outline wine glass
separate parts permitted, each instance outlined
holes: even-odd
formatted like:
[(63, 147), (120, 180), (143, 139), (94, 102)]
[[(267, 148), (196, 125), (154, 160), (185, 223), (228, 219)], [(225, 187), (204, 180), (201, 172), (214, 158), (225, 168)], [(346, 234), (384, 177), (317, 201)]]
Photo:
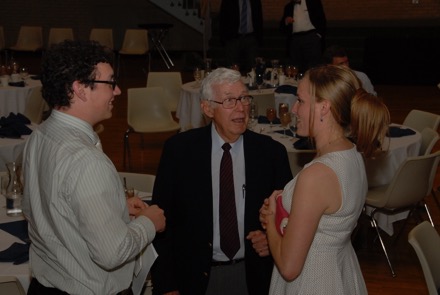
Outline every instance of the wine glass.
[(293, 78), (293, 79), (297, 79), (297, 77), (299, 70), (296, 66), (291, 66), (291, 74)]
[[(273, 126), (273, 121), (275, 120), (276, 116), (276, 112), (275, 108), (271, 107), (266, 109), (266, 116), (270, 124), (270, 126), (271, 130)], [(271, 131), (269, 132), (267, 133), (273, 133), (272, 129)]]
[(194, 78), (196, 82), (196, 85), (199, 85), (202, 78), (201, 76), (201, 72), (200, 68), (196, 67), (193, 73)]
[(292, 75), (292, 67), (291, 65), (287, 65), (285, 69), (285, 74), (289, 79)]
[(28, 68), (23, 66), (24, 67), (20, 67), (19, 72), (20, 75), (23, 81), (25, 81), (28, 77), (29, 75)]
[(280, 119), (281, 125), (283, 128), (283, 136), (280, 137), (283, 138), (288, 138), (288, 136), (286, 134), (286, 130), (289, 126), (292, 120), (291, 117), (291, 113), (287, 112), (282, 112), (280, 116)]
[(258, 119), (257, 106), (255, 102), (251, 102), (249, 112), (249, 114), (248, 129), (253, 130), (258, 123)]
[(257, 85), (258, 91), (260, 94), (262, 91), (261, 89), (264, 83), (264, 75), (261, 73), (257, 73), (256, 75), (256, 79), (255, 81)]
[(290, 130), (292, 131), (293, 137), (297, 137), (297, 117), (293, 112), (291, 115), (291, 119)]

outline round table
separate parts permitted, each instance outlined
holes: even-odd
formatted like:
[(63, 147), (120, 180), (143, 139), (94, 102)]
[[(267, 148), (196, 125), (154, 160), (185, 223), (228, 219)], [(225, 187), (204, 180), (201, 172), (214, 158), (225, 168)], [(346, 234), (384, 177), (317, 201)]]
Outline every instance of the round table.
[[(7, 171), (5, 163), (21, 160), (22, 155), (24, 148), (26, 140), (30, 135), (25, 135), (18, 139), (8, 138), (0, 138), (0, 171)], [(27, 126), (33, 130), (38, 126), (34, 124)]]
[(16, 87), (12, 86), (2, 87), (0, 85), (0, 117), (9, 115), (10, 112), (15, 113), (24, 113), (27, 102), (28, 97), (32, 90), (34, 88), (41, 85), (40, 80), (33, 80), (29, 78), (26, 81), (26, 86), (22, 87)]
[[(14, 276), (18, 278), (23, 287), (25, 291), (27, 291), (30, 283), (31, 277), (31, 272), (30, 267), (28, 262), (21, 264), (15, 265), (11, 262), (0, 262), (0, 276)], [(6, 215), (6, 200), (4, 196), (0, 194), (0, 224), (24, 220), (23, 215), (11, 217)], [(20, 239), (12, 235), (7, 232), (0, 229), (0, 251), (6, 250), (8, 248), (15, 242), (20, 243), (24, 243)]]
[[(365, 163), (368, 182), (369, 187), (381, 186), (390, 183), (400, 165), (404, 162), (406, 158), (411, 157), (418, 156), (422, 140), (421, 135), (418, 131), (414, 130), (415, 134), (407, 136), (386, 138), (383, 156), (372, 159), (367, 159)], [(270, 133), (270, 128), (268, 124), (257, 124), (252, 130), (271, 136), (275, 140), (281, 143), (285, 146), (288, 153), (289, 163), (294, 176), (301, 170), (304, 165), (312, 160), (315, 155), (315, 150), (298, 150), (293, 147), (293, 143), (299, 139), (291, 137), (283, 138), (281, 134), (276, 132)], [(388, 215), (380, 213), (376, 213), (376, 219), (379, 227), (391, 236), (394, 233), (393, 228), (393, 222), (404, 219), (408, 216), (408, 210), (394, 215)], [(275, 125), (272, 131), (282, 131), (281, 127)], [(371, 213), (371, 208), (367, 207), (367, 214)], [(399, 126), (396, 123), (391, 126)]]

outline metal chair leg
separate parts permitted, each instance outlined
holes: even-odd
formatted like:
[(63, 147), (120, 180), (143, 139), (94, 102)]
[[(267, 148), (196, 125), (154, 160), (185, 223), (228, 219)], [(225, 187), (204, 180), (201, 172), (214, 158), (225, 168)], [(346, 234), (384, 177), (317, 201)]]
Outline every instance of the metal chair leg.
[(432, 226), (433, 227), (435, 227), (434, 223), (427, 205), (425, 201), (424, 203), (424, 206), (427, 213), (429, 219)]
[(379, 238), (380, 242), (388, 263), (392, 276), (392, 277), (396, 277), (393, 267), (391, 263), (384, 243), (380, 234), (380, 232), (375, 219), (374, 220), (374, 215), (375, 211), (374, 210), (371, 214), (371, 220)]
[(131, 153), (129, 143), (129, 134), (131, 131), (130, 127), (125, 133), (124, 136), (124, 143), (123, 160), (123, 164), (124, 170), (126, 167), (126, 161), (128, 158), (128, 170), (126, 171), (131, 171)]

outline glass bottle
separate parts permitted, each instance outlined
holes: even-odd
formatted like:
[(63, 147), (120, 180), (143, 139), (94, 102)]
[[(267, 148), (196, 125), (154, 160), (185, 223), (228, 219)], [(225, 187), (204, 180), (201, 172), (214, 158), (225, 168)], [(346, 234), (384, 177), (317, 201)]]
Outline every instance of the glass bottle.
[(22, 204), (21, 206), (23, 195), (23, 187), (21, 179), (21, 164), (15, 162), (11, 162), (6, 164), (8, 171), (9, 176), (9, 180), (8, 184), (6, 188), (6, 212), (8, 216), (16, 216), (22, 214)]

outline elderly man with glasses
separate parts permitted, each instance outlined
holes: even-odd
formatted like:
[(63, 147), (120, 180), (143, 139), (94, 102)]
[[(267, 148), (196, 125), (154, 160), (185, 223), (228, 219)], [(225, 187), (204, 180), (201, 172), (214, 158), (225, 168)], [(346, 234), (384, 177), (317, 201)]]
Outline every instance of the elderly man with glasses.
[(153, 202), (163, 208), (167, 217), (167, 229), (158, 235), (154, 244), (159, 255), (152, 269), (153, 286), (155, 294), (209, 294), (250, 295), (267, 294), (273, 265), (268, 249), (266, 236), (259, 222), (259, 209), (265, 198), (288, 182), (292, 177), (285, 147), (269, 137), (247, 130), (251, 97), (238, 72), (230, 69), (220, 68), (210, 73), (202, 82), (201, 90), (202, 98), (201, 107), (205, 115), (211, 119), (211, 123), (207, 126), (180, 133), (169, 139), (165, 144), (157, 174), (153, 194)]

